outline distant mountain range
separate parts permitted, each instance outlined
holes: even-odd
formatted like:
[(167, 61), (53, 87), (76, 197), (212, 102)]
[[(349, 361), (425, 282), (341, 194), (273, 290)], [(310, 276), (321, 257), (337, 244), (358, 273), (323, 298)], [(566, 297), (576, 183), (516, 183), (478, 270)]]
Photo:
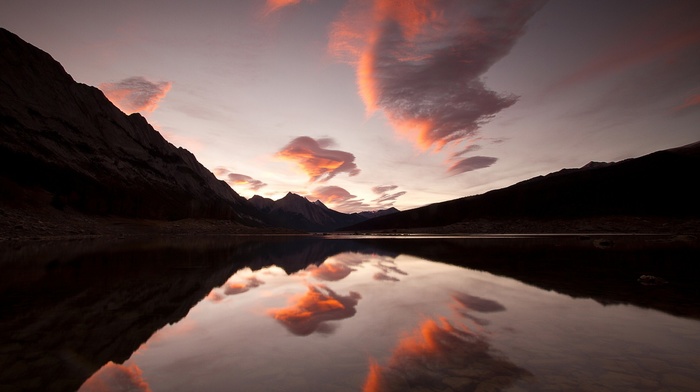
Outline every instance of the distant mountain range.
[(434, 204), (374, 219), (345, 228), (345, 230), (380, 230), (441, 227), (480, 219), (505, 220), (529, 219), (546, 220), (575, 220), (611, 217), (694, 219), (700, 218), (700, 188), (697, 183), (700, 172), (700, 141), (682, 147), (659, 151), (640, 157), (613, 163), (592, 162), (578, 169), (565, 169), (543, 176), (539, 176), (502, 189), (495, 190), (482, 194)]
[[(61, 221), (70, 217), (119, 217), (166, 221), (211, 219), (232, 222), (242, 228), (286, 228), (306, 231), (361, 230), (390, 230), (441, 227), (477, 220), (558, 219), (583, 219), (610, 216), (700, 218), (700, 191), (696, 185), (700, 164), (700, 142), (615, 163), (591, 163), (579, 169), (567, 169), (483, 194), (434, 204), (403, 212), (394, 209), (348, 214), (331, 210), (319, 201), (313, 202), (291, 193), (276, 201), (257, 196), (247, 200), (219, 180), (188, 151), (171, 145), (138, 114), (126, 115), (117, 108), (96, 88), (75, 82), (50, 55), (25, 42), (10, 32), (0, 28), (0, 237), (14, 235), (23, 228), (29, 236), (46, 229), (39, 221), (53, 220), (52, 231), (61, 231)], [(71, 220), (73, 226), (84, 225), (82, 218)], [(29, 220), (39, 224), (26, 229)]]
[(280, 227), (311, 231), (332, 230), (391, 212), (395, 209), (357, 214), (345, 214), (329, 209), (319, 201), (312, 203), (300, 196), (291, 193), (277, 201), (256, 197), (249, 201), (239, 195), (224, 182), (219, 180), (188, 151), (171, 145), (139, 114), (126, 115), (111, 103), (99, 89), (75, 82), (50, 55), (25, 42), (10, 32), (0, 28), (0, 185), (0, 207), (29, 210), (51, 206), (55, 209), (93, 215), (162, 220), (199, 219), (231, 220), (248, 227)]
[(331, 231), (368, 220), (376, 217), (388, 215), (399, 211), (394, 208), (348, 214), (339, 212), (328, 208), (319, 200), (312, 202), (302, 196), (290, 192), (284, 197), (275, 201), (257, 195), (248, 200), (263, 213), (266, 220), (276, 226), (312, 232), (325, 231)]

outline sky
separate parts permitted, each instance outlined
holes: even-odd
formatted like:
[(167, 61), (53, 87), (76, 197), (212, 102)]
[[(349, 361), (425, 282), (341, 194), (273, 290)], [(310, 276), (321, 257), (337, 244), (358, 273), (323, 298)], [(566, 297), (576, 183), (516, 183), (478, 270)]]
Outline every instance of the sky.
[(169, 142), (192, 151), (203, 165), (247, 199), (256, 194), (276, 200), (291, 191), (345, 213), (394, 207), (403, 210), (485, 192), (565, 168), (581, 167), (591, 161), (617, 161), (695, 142), (700, 139), (700, 1), (601, 0), (511, 1), (435, 0), (258, 0), (175, 2), (162, 0), (113, 2), (66, 0), (60, 1), (4, 0), (0, 6), (0, 25), (53, 56), (76, 81), (97, 87), (125, 113), (140, 112)]

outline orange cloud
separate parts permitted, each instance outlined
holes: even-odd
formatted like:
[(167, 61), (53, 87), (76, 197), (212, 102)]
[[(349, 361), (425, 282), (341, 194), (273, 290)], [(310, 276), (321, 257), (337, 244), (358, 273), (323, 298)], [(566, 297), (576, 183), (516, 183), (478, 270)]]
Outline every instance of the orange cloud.
[(299, 4), (302, 0), (267, 0), (265, 6), (265, 15), (275, 12), (283, 8), (293, 5)]
[[(482, 382), (489, 382), (490, 389), (499, 390), (504, 389), (520, 378), (528, 374), (526, 370), (522, 369), (502, 358), (493, 356), (488, 341), (467, 330), (455, 327), (445, 319), (435, 320), (427, 318), (416, 331), (400, 340), (385, 367), (370, 358), (370, 368), (363, 388), (364, 392), (399, 391), (414, 389), (437, 390), (475, 390)], [(479, 369), (465, 375), (464, 369)], [(450, 385), (445, 383), (446, 378), (450, 380)]]
[(513, 95), (496, 93), (487, 88), (480, 78), (495, 62), (507, 54), (524, 31), (526, 23), (541, 7), (543, 1), (517, 0), (505, 4), (493, 2), (474, 3), (456, 0), (439, 2), (428, 0), (402, 1), (388, 0), (358, 1), (351, 1), (332, 28), (328, 51), (339, 59), (353, 64), (356, 68), (358, 91), (369, 113), (381, 109), (397, 131), (413, 139), (416, 145), (425, 150), (432, 148), (439, 150), (448, 143), (458, 142), (474, 134), (497, 113), (515, 103), (518, 98)]
[(325, 262), (319, 266), (312, 264), (305, 269), (315, 278), (320, 280), (331, 281), (338, 281), (343, 279), (355, 270), (344, 264), (340, 263)]
[(240, 294), (248, 291), (252, 288), (257, 287), (265, 283), (265, 282), (253, 276), (248, 278), (247, 278), (245, 282), (229, 282), (225, 285), (224, 292), (227, 295), (231, 295)]
[(151, 82), (142, 77), (131, 77), (115, 83), (103, 83), (99, 85), (100, 89), (111, 102), (121, 110), (129, 114), (136, 112), (152, 112), (157, 108), (158, 104), (167, 94), (172, 86), (172, 82)]
[(148, 384), (143, 378), (141, 369), (136, 365), (125, 366), (116, 364), (110, 361), (85, 381), (78, 391), (81, 392), (100, 392), (133, 391), (152, 392)]
[(270, 310), (270, 315), (287, 328), (291, 333), (301, 336), (306, 336), (314, 332), (329, 333), (333, 331), (332, 326), (328, 325), (327, 321), (340, 320), (354, 316), (356, 312), (355, 308), (361, 296), (355, 292), (350, 292), (348, 296), (339, 295), (324, 285), (308, 285), (308, 291), (304, 294), (294, 296), (291, 300), (291, 304), (288, 308), (274, 309)]
[(326, 149), (335, 143), (331, 138), (314, 139), (306, 136), (302, 136), (293, 140), (275, 154), (277, 157), (294, 162), (309, 176), (311, 181), (326, 181), (341, 173), (346, 173), (351, 176), (357, 175), (360, 171), (354, 162), (355, 158), (353, 154), (347, 152), (336, 150)]

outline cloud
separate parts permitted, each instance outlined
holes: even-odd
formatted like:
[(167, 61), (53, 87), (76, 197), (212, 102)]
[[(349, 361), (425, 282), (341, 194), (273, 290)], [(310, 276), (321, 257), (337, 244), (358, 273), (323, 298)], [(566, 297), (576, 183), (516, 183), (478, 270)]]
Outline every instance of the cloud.
[(399, 280), (398, 278), (394, 277), (382, 272), (378, 272), (373, 275), (373, 279), (379, 281), (393, 281), (398, 282)]
[(321, 200), (322, 203), (333, 206), (334, 209), (342, 212), (349, 213), (361, 211), (369, 207), (370, 206), (362, 201), (365, 199), (357, 199), (357, 196), (351, 194), (343, 188), (338, 186), (322, 186), (314, 189), (309, 196), (311, 198)]
[(143, 378), (141, 369), (136, 365), (130, 365), (128, 366), (116, 364), (110, 361), (85, 381), (78, 391), (81, 392), (107, 392), (116, 391), (150, 392), (151, 390), (148, 384)]
[(302, 0), (267, 0), (265, 6), (265, 10), (264, 14), (267, 15), (289, 6), (299, 4)]
[(497, 93), (487, 88), (480, 77), (497, 61), (506, 55), (524, 32), (526, 23), (539, 9), (544, 2), (524, 0), (480, 2), (419, 0), (408, 2), (381, 0), (366, 2), (357, 0), (350, 3), (332, 27), (329, 51), (339, 59), (355, 64), (359, 93), (369, 113), (382, 110), (396, 130), (413, 138), (416, 144), (425, 150), (432, 147), (438, 150), (448, 143), (461, 141), (472, 136), (498, 112), (513, 105), (518, 100), (515, 95)]
[(136, 112), (152, 112), (157, 108), (158, 104), (166, 95), (172, 86), (172, 82), (151, 82), (139, 76), (124, 79), (115, 83), (103, 83), (98, 86), (108, 99), (121, 110), (129, 114)]
[(454, 159), (475, 151), (481, 150), (482, 146), (475, 144), (470, 144), (461, 150), (451, 155), (451, 158)]
[(305, 136), (301, 136), (296, 138), (275, 154), (278, 158), (295, 162), (310, 178), (310, 181), (319, 181), (324, 182), (341, 173), (347, 173), (350, 177), (359, 174), (360, 170), (354, 162), (355, 158), (353, 154), (343, 151), (326, 149), (334, 144), (333, 139), (327, 138), (315, 139)]
[[(487, 390), (502, 390), (529, 373), (500, 356), (494, 356), (489, 343), (481, 337), (469, 331), (454, 326), (445, 319), (436, 320), (426, 319), (417, 330), (401, 339), (394, 350), (386, 366), (381, 365), (376, 361), (370, 358), (370, 368), (362, 391), (368, 392), (407, 390), (411, 389), (440, 390), (473, 390), (482, 383)], [(464, 373), (462, 369), (473, 369), (468, 373)]]
[(354, 270), (348, 266), (342, 263), (335, 263), (325, 262), (319, 266), (313, 264), (309, 265), (306, 269), (313, 277), (320, 280), (331, 281), (338, 281), (343, 279), (349, 275)]
[(287, 328), (291, 333), (301, 336), (307, 336), (314, 332), (329, 333), (333, 331), (332, 327), (326, 323), (329, 321), (345, 319), (354, 316), (356, 312), (355, 308), (361, 296), (355, 292), (351, 292), (346, 296), (339, 295), (329, 288), (323, 285), (308, 285), (308, 290), (305, 294), (297, 295), (291, 299), (291, 304), (288, 308), (273, 309), (269, 311), (270, 315)]
[(682, 112), (688, 110), (692, 108), (694, 109), (700, 106), (700, 94), (695, 94), (697, 95), (692, 95), (686, 98), (683, 103), (673, 108), (674, 112)]
[(376, 186), (372, 188), (372, 191), (377, 194), (382, 194), (387, 192), (398, 188), (398, 186), (396, 185), (386, 185), (382, 186)]
[(453, 299), (454, 299), (464, 307), (469, 310), (485, 313), (497, 312), (506, 310), (506, 308), (501, 304), (495, 301), (471, 295), (464, 293), (458, 292), (453, 295)]
[(224, 290), (225, 295), (234, 295), (243, 293), (248, 291), (252, 288), (258, 287), (265, 283), (265, 282), (253, 276), (247, 278), (245, 282), (229, 282), (225, 285)]
[(214, 169), (214, 173), (217, 177), (221, 178), (231, 186), (247, 186), (250, 190), (257, 191), (263, 187), (267, 186), (267, 184), (261, 181), (246, 175), (236, 173), (232, 173), (227, 169), (223, 167), (218, 167)]
[(401, 191), (394, 193), (386, 193), (399, 187), (396, 185), (384, 185), (382, 186), (376, 186), (372, 188), (373, 193), (380, 194), (380, 196), (372, 201), (375, 202), (386, 207), (387, 206), (393, 205), (397, 198), (407, 193), (406, 191)]
[(457, 174), (471, 171), (489, 167), (495, 163), (498, 159), (494, 157), (478, 156), (466, 158), (460, 160), (452, 165), (447, 171), (452, 174)]

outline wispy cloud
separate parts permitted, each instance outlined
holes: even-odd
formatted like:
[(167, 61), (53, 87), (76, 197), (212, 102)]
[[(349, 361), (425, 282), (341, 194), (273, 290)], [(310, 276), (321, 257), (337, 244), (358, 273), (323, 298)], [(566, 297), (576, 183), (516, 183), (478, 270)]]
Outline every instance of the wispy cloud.
[(332, 28), (329, 51), (339, 59), (350, 62), (356, 66), (358, 89), (368, 111), (382, 110), (397, 130), (413, 138), (416, 144), (424, 149), (434, 148), (438, 150), (448, 143), (461, 141), (472, 136), (497, 113), (515, 103), (518, 98), (511, 94), (501, 94), (487, 88), (480, 78), (492, 65), (507, 54), (524, 31), (526, 23), (538, 10), (544, 2), (524, 0), (480, 2), (419, 0), (408, 2), (386, 0), (364, 1), (351, 1)]
[(373, 193), (381, 195), (377, 198), (372, 201), (384, 207), (392, 206), (396, 200), (407, 193), (406, 191), (401, 191), (393, 193), (389, 193), (389, 192), (398, 188), (398, 185), (383, 185), (379, 186), (376, 186), (372, 188)]
[(333, 332), (333, 327), (327, 324), (328, 321), (339, 320), (354, 316), (356, 312), (356, 307), (361, 296), (355, 292), (351, 292), (346, 296), (340, 295), (324, 285), (308, 285), (308, 292), (292, 297), (290, 306), (286, 308), (272, 309), (269, 314), (287, 328), (291, 333), (301, 336), (305, 336), (314, 332), (327, 333)]
[(498, 159), (494, 157), (479, 156), (475, 156), (462, 159), (451, 165), (448, 170), (448, 173), (453, 174), (457, 174), (471, 171), (486, 168), (494, 164)]
[(695, 109), (700, 108), (700, 94), (695, 94), (697, 95), (692, 95), (686, 98), (683, 103), (673, 108), (674, 112), (683, 112), (690, 109)]
[(227, 168), (223, 167), (216, 167), (213, 172), (218, 178), (222, 179), (230, 185), (233, 186), (245, 186), (251, 190), (257, 191), (263, 187), (267, 186), (267, 184), (259, 180), (257, 180), (249, 176), (237, 173), (230, 172)]
[(121, 110), (126, 113), (143, 112), (153, 112), (157, 107), (159, 103), (167, 94), (171, 88), (172, 83), (163, 81), (159, 82), (152, 82), (140, 76), (137, 76), (124, 79), (115, 83), (103, 83), (98, 86), (108, 99)]
[(360, 173), (360, 170), (354, 162), (355, 156), (349, 152), (327, 149), (335, 144), (334, 140), (330, 138), (313, 139), (307, 136), (302, 136), (294, 139), (276, 153), (276, 157), (294, 162), (310, 177), (310, 181), (318, 181), (323, 182), (332, 178), (341, 173), (346, 173), (350, 176), (354, 176)]
[(283, 8), (294, 5), (299, 4), (302, 0), (267, 0), (265, 5), (265, 9), (264, 14), (267, 15), (271, 13), (275, 12)]
[(145, 379), (143, 377), (142, 370), (136, 365), (120, 365), (110, 361), (85, 381), (78, 391), (83, 392), (121, 391), (150, 392), (152, 391)]

